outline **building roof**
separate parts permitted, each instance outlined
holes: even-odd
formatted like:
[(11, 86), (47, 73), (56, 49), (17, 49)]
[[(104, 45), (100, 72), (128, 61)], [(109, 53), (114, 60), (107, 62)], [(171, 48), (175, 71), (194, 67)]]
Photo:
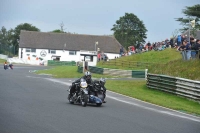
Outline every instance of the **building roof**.
[(87, 35), (76, 34), (62, 33), (42, 32), (30, 31), (26, 31), (22, 30), (20, 34), (20, 38), (19, 47), (22, 48), (30, 48), (43, 49), (62, 50), (73, 50), (77, 51), (82, 50), (95, 51), (95, 46), (95, 42), (98, 42), (98, 46), (97, 44), (96, 49), (100, 47), (100, 51), (102, 51), (106, 53), (119, 53), (119, 52), (121, 45), (114, 37), (110, 36)]

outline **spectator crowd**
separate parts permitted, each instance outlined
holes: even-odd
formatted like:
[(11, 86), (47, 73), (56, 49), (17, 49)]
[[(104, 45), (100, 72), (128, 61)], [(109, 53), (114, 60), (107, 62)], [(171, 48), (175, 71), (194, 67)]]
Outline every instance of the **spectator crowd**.
[(169, 41), (169, 39), (165, 39), (164, 41), (159, 42), (155, 42), (151, 43), (149, 42), (145, 44), (140, 44), (138, 48), (137, 48), (134, 46), (129, 46), (127, 50), (123, 50), (125, 49), (122, 47), (120, 49), (120, 56), (127, 56), (138, 53), (152, 51), (150, 50), (158, 51), (165, 50), (167, 48), (174, 48), (178, 50), (179, 51), (181, 51), (182, 55), (185, 60), (189, 60), (192, 59), (197, 58), (197, 55), (199, 55), (200, 45), (200, 39), (195, 39), (193, 36), (187, 37), (187, 35), (179, 35), (175, 38), (171, 37)]

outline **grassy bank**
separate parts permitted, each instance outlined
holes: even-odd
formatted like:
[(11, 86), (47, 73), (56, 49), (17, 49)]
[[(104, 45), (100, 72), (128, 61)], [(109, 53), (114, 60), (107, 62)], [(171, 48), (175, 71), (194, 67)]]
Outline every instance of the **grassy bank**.
[[(167, 75), (177, 77), (185, 78), (195, 80), (199, 80), (200, 82), (200, 72), (198, 66), (200, 66), (200, 61), (199, 59), (186, 61), (182, 60), (182, 55), (174, 49), (167, 49), (163, 51), (152, 51), (144, 53), (132, 55), (133, 56), (128, 56), (117, 59), (117, 62), (123, 61), (124, 62), (129, 62), (134, 61), (141, 62), (145, 62), (149, 63), (149, 66), (145, 68), (149, 70), (148, 71), (149, 73)], [(130, 71), (130, 68), (125, 67), (121, 67), (114, 65), (102, 64), (104, 63), (100, 62), (98, 63), (98, 67), (114, 68), (123, 69), (129, 69)], [(136, 70), (141, 70), (141, 68), (137, 67), (139, 68), (133, 68)], [(116, 60), (111, 60), (111, 62), (114, 62)]]
[[(167, 49), (163, 51), (151, 51), (139, 54), (136, 54), (129, 56), (122, 57), (115, 60), (111, 60), (108, 62), (113, 63), (113, 65), (109, 65), (105, 63), (101, 62), (100, 62), (96, 65), (99, 67), (109, 68), (120, 69), (134, 69), (138, 70), (141, 69), (140, 67), (132, 68), (116, 65), (114, 65), (116, 61), (119, 62), (127, 62), (125, 63), (134, 62), (141, 62), (148, 63), (148, 65), (153, 66), (157, 65), (158, 64), (164, 64), (169, 62), (172, 61), (178, 60), (182, 58), (181, 54), (174, 49)], [(144, 69), (143, 66), (142, 69)]]
[(158, 64), (155, 66), (151, 66), (147, 69), (150, 71), (148, 71), (149, 73), (158, 74), (168, 75), (171, 76), (185, 78), (195, 80), (199, 80), (200, 82), (200, 73), (199, 68), (200, 64), (200, 60), (195, 60), (183, 61), (182, 59), (178, 59), (180, 60), (171, 61), (163, 65), (162, 64)]

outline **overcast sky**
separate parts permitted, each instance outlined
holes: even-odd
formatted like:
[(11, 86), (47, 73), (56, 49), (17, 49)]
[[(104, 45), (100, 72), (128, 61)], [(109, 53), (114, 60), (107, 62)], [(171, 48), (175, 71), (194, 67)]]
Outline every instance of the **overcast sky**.
[(124, 16), (126, 12), (135, 14), (139, 19), (143, 21), (148, 31), (147, 34), (147, 41), (155, 42), (156, 41), (160, 41), (171, 37), (173, 31), (181, 27), (178, 22), (176, 22), (174, 18), (181, 17), (185, 17), (182, 13), (182, 9), (186, 6), (192, 6), (200, 3), (200, 0), (0, 0), (0, 27), (5, 26), (6, 29), (15, 28), (18, 24), (25, 23), (29, 23), (39, 28), (42, 32), (46, 32), (51, 31), (56, 29), (60, 29), (59, 23), (64, 22), (64, 28), (66, 32), (74, 32), (80, 34), (103, 35), (109, 35), (114, 33), (110, 30), (118, 19), (122, 16)]

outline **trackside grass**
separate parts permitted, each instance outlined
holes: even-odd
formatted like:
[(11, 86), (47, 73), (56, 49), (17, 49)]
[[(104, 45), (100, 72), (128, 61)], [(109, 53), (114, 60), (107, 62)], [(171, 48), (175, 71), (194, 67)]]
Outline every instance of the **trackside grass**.
[(2, 59), (0, 59), (0, 64), (2, 64), (7, 60)]
[[(42, 70), (35, 72), (38, 74), (52, 74), (53, 77), (58, 78), (79, 78), (83, 76), (83, 73), (78, 73), (77, 70), (78, 69), (77, 66), (58, 66), (56, 67), (55, 67), (51, 69), (46, 70)], [(111, 78), (111, 76), (107, 76), (99, 74), (96, 74), (92, 73), (92, 77), (99, 78), (104, 77)]]
[(124, 81), (107, 80), (106, 85), (106, 86), (108, 90), (112, 91), (128, 96), (144, 101), (158, 105), (176, 110), (183, 112), (186, 112), (192, 114), (199, 115), (200, 117), (200, 104), (197, 102), (171, 94), (163, 92), (158, 90), (150, 89), (146, 87), (146, 81), (138, 81), (132, 80)]

